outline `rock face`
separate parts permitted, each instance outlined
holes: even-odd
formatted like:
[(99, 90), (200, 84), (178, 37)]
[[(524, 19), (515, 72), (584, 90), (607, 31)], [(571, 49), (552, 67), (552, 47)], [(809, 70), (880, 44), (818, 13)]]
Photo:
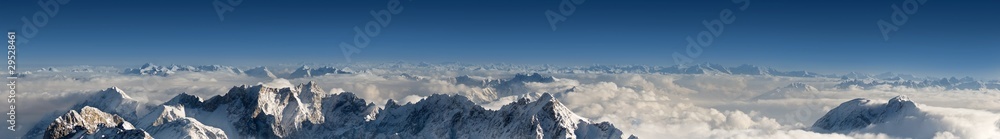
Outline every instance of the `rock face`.
[(419, 102), (400, 105), (391, 99), (381, 108), (349, 92), (337, 93), (327, 93), (311, 82), (288, 88), (274, 88), (261, 85), (251, 86), (246, 85), (234, 87), (225, 95), (212, 97), (206, 100), (199, 97), (183, 93), (148, 112), (134, 121), (137, 125), (133, 127), (129, 120), (110, 113), (127, 113), (135, 111), (106, 106), (111, 111), (125, 111), (121, 112), (102, 112), (96, 107), (85, 106), (81, 112), (72, 111), (56, 119), (45, 131), (43, 138), (58, 138), (102, 135), (111, 137), (150, 138), (361, 138), (623, 138), (622, 132), (610, 123), (594, 123), (573, 113), (550, 95), (544, 94), (536, 100), (524, 98), (504, 106), (497, 110), (487, 110), (460, 95), (432, 95)]
[(87, 138), (120, 138), (124, 139), (147, 138), (153, 138), (147, 133), (140, 129), (136, 129), (133, 125), (119, 116), (106, 113), (94, 107), (84, 107), (78, 113), (76, 110), (72, 110), (62, 116), (58, 117), (54, 122), (49, 125), (44, 134), (44, 138), (49, 139)]
[[(133, 99), (123, 91), (117, 87), (111, 87), (97, 92), (88, 98), (83, 102), (75, 105), (70, 108), (70, 110), (78, 110), (89, 107), (120, 117), (127, 121), (133, 121), (137, 120), (142, 116), (146, 114), (151, 107), (140, 103)], [(43, 137), (47, 127), (62, 114), (53, 113), (53, 114), (45, 116), (44, 118), (30, 129), (25, 136), (28, 138), (39, 138)]]
[(141, 104), (135, 100), (134, 100), (122, 90), (117, 87), (111, 87), (106, 89), (105, 89), (98, 92), (85, 101), (81, 103), (74, 106), (73, 109), (79, 109), (85, 107), (93, 107), (102, 110), (106, 111), (112, 114), (118, 115), (127, 120), (133, 121), (146, 114), (152, 107)]
[(886, 103), (875, 103), (870, 100), (862, 98), (858, 98), (843, 103), (831, 110), (825, 115), (814, 123), (812, 127), (819, 130), (836, 132), (839, 131), (845, 131), (861, 129), (873, 124), (879, 124), (894, 120), (898, 120), (904, 116), (912, 114), (920, 111), (913, 102), (909, 100), (906, 96), (898, 96), (891, 99)]
[(564, 106), (548, 94), (544, 94), (540, 99), (536, 100), (521, 99), (507, 105), (496, 111), (488, 110), (474, 104), (463, 96), (434, 95), (411, 105), (397, 105), (393, 102), (387, 103), (386, 108), (380, 112), (375, 120), (366, 123), (365, 127), (341, 136), (352, 138), (372, 138), (389, 137), (412, 138), (474, 138), (478, 137), (489, 138), (622, 138), (622, 132), (609, 123), (593, 123), (572, 113)]

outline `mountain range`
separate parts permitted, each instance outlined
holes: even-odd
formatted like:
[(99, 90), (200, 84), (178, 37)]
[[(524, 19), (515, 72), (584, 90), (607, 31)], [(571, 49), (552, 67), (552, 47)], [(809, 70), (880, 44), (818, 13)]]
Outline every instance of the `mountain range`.
[(50, 121), (35, 126), (26, 137), (31, 138), (85, 138), (89, 137), (112, 138), (481, 138), (623, 138), (622, 132), (609, 122), (594, 122), (576, 115), (549, 94), (544, 94), (537, 99), (523, 98), (495, 110), (489, 110), (477, 105), (464, 96), (436, 94), (415, 103), (400, 104), (388, 99), (383, 108), (357, 97), (354, 93), (348, 92), (327, 93), (313, 82), (292, 87), (274, 88), (262, 85), (244, 85), (232, 87), (226, 94), (205, 99), (185, 93), (180, 94), (162, 104), (153, 106), (140, 104), (116, 87), (103, 90), (90, 97), (95, 100), (79, 104), (64, 114), (54, 118)]
[(454, 83), (458, 85), (462, 85), (481, 88), (481, 92), (468, 93), (468, 95), (473, 101), (478, 103), (483, 102), (490, 102), (503, 97), (514, 96), (523, 94), (528, 91), (525, 86), (526, 83), (548, 83), (555, 82), (557, 79), (551, 76), (544, 76), (537, 73), (531, 74), (515, 74), (514, 77), (507, 79), (496, 79), (480, 77), (474, 77), (466, 75), (460, 76), (454, 78)]

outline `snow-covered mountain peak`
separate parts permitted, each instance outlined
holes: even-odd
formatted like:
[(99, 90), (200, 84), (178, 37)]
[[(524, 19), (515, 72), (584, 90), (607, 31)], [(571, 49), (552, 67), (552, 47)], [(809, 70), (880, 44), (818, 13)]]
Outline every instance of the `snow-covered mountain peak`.
[[(147, 113), (150, 107), (134, 100), (118, 87), (111, 87), (109, 88), (95, 92), (83, 102), (73, 105), (69, 110), (71, 111), (66, 114), (76, 113), (72, 110), (79, 110), (80, 113), (87, 112), (92, 112), (95, 110), (110, 114), (128, 121), (136, 120)], [(24, 137), (31, 138), (42, 138), (48, 136), (46, 132), (48, 132), (47, 127), (58, 120), (57, 115), (53, 114), (46, 117), (41, 121), (33, 126)], [(73, 117), (64, 115), (63, 117)]]
[(156, 64), (150, 63), (146, 63), (144, 64), (139, 68), (142, 69), (150, 69), (158, 66), (154, 65)]
[(138, 125), (143, 126), (159, 126), (165, 123), (186, 117), (186, 113), (183, 107), (178, 107), (166, 105), (158, 107), (152, 111), (141, 120), (139, 121)]
[(546, 77), (543, 76), (538, 73), (534, 73), (530, 75), (524, 74), (517, 74), (509, 81), (520, 82), (541, 82), (545, 83), (549, 82), (553, 82), (556, 80), (555, 78), (550, 76)]
[[(443, 106), (475, 106), (475, 104), (466, 97), (465, 96), (457, 95), (435, 94), (432, 95), (427, 97), (417, 102), (416, 104), (432, 105)], [(415, 104), (409, 103), (406, 105), (413, 105)]]
[(769, 75), (772, 73), (770, 73), (772, 69), (765, 67), (758, 66), (754, 65), (744, 64), (737, 67), (729, 68), (733, 75), (734, 74), (758, 75)]
[[(314, 98), (318, 99), (328, 94), (324, 90), (323, 92), (323, 88), (319, 87), (318, 84), (313, 81), (309, 81), (311, 82), (300, 84), (294, 87), (298, 90), (299, 97), (300, 96), (304, 100), (310, 100)], [(335, 92), (330, 92), (333, 93)]]
[(894, 97), (889, 101), (890, 103), (897, 102), (910, 102), (912, 103), (908, 97), (904, 95), (900, 95), (895, 97)]
[(859, 98), (848, 101), (841, 104), (837, 107), (831, 110), (825, 115), (814, 123), (812, 127), (821, 131), (833, 132), (857, 130), (876, 124), (880, 124), (892, 121), (898, 121), (903, 117), (920, 111), (913, 102), (904, 96), (897, 96), (884, 103), (876, 103), (869, 99)]
[(815, 97), (815, 93), (820, 91), (817, 88), (810, 85), (804, 83), (796, 82), (783, 87), (780, 87), (768, 92), (766, 92), (751, 99), (752, 100), (773, 99), (796, 98), (810, 98)]
[(400, 106), (402, 105), (397, 104), (397, 102), (396, 101), (392, 99), (388, 99), (384, 107), (386, 108), (384, 109), (396, 108)]
[(789, 84), (789, 85), (784, 87), (783, 89), (789, 89), (799, 91), (812, 92), (816, 92), (819, 90), (815, 87), (804, 83), (798, 82), (794, 82), (796, 83)]
[(528, 98), (520, 98), (517, 102), (513, 102), (509, 105), (505, 105), (507, 106), (514, 107), (518, 107), (522, 106), (528, 109), (530, 113), (528, 114), (534, 114), (539, 112), (543, 112), (553, 114), (557, 114), (561, 116), (569, 116), (567, 118), (571, 118), (569, 121), (583, 120), (580, 117), (572, 113), (568, 108), (563, 105), (559, 101), (555, 99), (548, 93), (544, 93), (535, 100), (531, 100)]
[(55, 119), (48, 127), (45, 131), (43, 138), (94, 138), (98, 137), (103, 138), (153, 138), (147, 133), (140, 129), (136, 129), (133, 125), (121, 117), (103, 112), (97, 108), (86, 106), (79, 110), (79, 113), (75, 110), (71, 110), (67, 113)]
[(504, 138), (621, 138), (623, 133), (608, 122), (594, 123), (573, 113), (550, 94), (543, 94), (534, 101), (527, 98), (509, 104), (497, 110), (488, 110), (474, 103), (464, 96), (436, 94), (417, 102), (400, 105), (393, 100), (388, 100), (384, 108), (377, 107), (375, 103), (368, 102), (349, 92), (326, 94), (314, 81), (292, 87), (274, 88), (261, 85), (252, 86), (248, 85), (235, 86), (222, 96), (215, 96), (207, 100), (185, 93), (180, 94), (137, 120), (123, 119), (119, 121), (135, 121), (139, 123), (136, 127), (155, 138), (409, 138), (460, 138), (481, 137)]
[(110, 99), (114, 101), (118, 101), (128, 99), (132, 99), (131, 97), (124, 93), (124, 91), (115, 86), (108, 88), (98, 92), (96, 96), (93, 98), (100, 98), (105, 100)]
[(913, 102), (907, 97), (903, 95), (899, 95), (889, 100), (886, 107), (890, 110), (898, 110), (911, 109), (915, 109), (916, 107), (915, 103)]
[(202, 124), (199, 120), (187, 116), (185, 108), (182, 106), (163, 105), (158, 107), (139, 121), (137, 126), (147, 131), (155, 138), (190, 138), (213, 139), (224, 139), (228, 138), (223, 130), (218, 128)]
[(560, 103), (556, 101), (559, 101), (557, 100), (549, 93), (543, 93), (538, 99), (537, 101), (547, 101), (556, 103)]
[(260, 66), (258, 67), (246, 70), (243, 72), (248, 76), (262, 78), (277, 78), (268, 68), (263, 66)]
[(183, 92), (172, 98), (168, 101), (163, 104), (167, 105), (186, 104), (196, 103), (200, 103), (204, 101), (201, 97), (196, 96), (185, 93), (187, 92)]
[[(488, 110), (475, 104), (466, 97), (459, 95), (433, 95), (415, 103), (398, 106), (392, 106), (392, 101), (379, 113), (377, 118), (371, 122), (379, 127), (374, 130), (394, 133), (403, 138), (454, 138), (483, 137), (518, 138), (621, 138), (622, 132), (609, 123), (593, 123), (574, 114), (549, 94), (544, 94), (534, 101), (528, 98), (522, 98), (517, 101), (507, 104), (496, 110)], [(385, 134), (384, 132), (375, 135)]]
[(314, 81), (309, 81), (309, 82), (298, 85), (298, 87), (296, 87), (304, 90), (309, 90), (313, 88), (318, 89), (319, 89), (318, 84)]
[(143, 115), (149, 110), (148, 106), (144, 105), (128, 96), (125, 92), (117, 87), (112, 87), (99, 91), (88, 99), (82, 103), (76, 105), (72, 108), (75, 109), (86, 107), (92, 107), (104, 110), (109, 113), (115, 114), (119, 115), (127, 120), (134, 120)]

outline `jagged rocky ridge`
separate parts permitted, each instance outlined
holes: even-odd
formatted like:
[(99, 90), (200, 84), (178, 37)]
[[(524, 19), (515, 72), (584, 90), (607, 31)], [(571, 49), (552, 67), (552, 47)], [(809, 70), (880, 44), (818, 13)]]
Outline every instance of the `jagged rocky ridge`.
[[(138, 120), (140, 116), (145, 115), (149, 110), (153, 108), (152, 106), (144, 105), (134, 100), (120, 89), (116, 87), (112, 87), (97, 92), (92, 96), (88, 98), (83, 102), (72, 106), (69, 110), (80, 110), (86, 107), (91, 107), (116, 116), (122, 118), (127, 121), (134, 121)], [(54, 113), (46, 116), (32, 128), (28, 130), (26, 137), (31, 138), (35, 138), (42, 137), (50, 123), (53, 123), (56, 118), (62, 114), (56, 114)]]
[(140, 129), (136, 129), (132, 124), (117, 115), (110, 114), (93, 107), (86, 106), (79, 110), (79, 112), (75, 110), (71, 110), (67, 113), (55, 119), (46, 129), (44, 133), (44, 138), (58, 139), (81, 138), (119, 138), (123, 139), (152, 138), (148, 133)]
[[(623, 133), (608, 122), (595, 123), (574, 114), (550, 95), (545, 94), (534, 100), (525, 98), (511, 103), (497, 110), (488, 110), (476, 105), (464, 96), (456, 95), (432, 95), (421, 101), (410, 104), (398, 104), (392, 100), (387, 101), (384, 108), (377, 107), (374, 103), (366, 101), (349, 92), (328, 93), (311, 82), (288, 88), (273, 88), (261, 85), (251, 86), (246, 85), (234, 87), (225, 95), (212, 97), (206, 100), (189, 94), (182, 93), (137, 119), (118, 118), (123, 122), (132, 121), (137, 124), (135, 129), (155, 138), (362, 138), (621, 138)], [(108, 113), (131, 113), (131, 110), (117, 109), (107, 109)], [(120, 100), (131, 100), (121, 96)], [(52, 121), (51, 125), (62, 123)], [(121, 137), (109, 134), (108, 137)], [(46, 133), (55, 131), (46, 129)], [(88, 107), (95, 110), (100, 108)]]

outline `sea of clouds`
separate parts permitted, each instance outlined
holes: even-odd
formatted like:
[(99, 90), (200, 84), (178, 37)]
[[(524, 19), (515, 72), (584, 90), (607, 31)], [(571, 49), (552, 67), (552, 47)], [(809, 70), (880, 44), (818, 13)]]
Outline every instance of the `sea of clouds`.
[[(543, 75), (556, 77), (557, 81), (549, 83), (527, 83), (522, 96), (535, 96), (539, 93), (557, 93), (556, 98), (578, 115), (596, 121), (609, 121), (628, 135), (633, 134), (642, 138), (1000, 138), (1000, 90), (947, 90), (943, 88), (912, 88), (900, 86), (882, 86), (872, 89), (846, 88), (834, 88), (840, 79), (766, 76), (690, 74), (666, 74), (539, 73)], [(365, 72), (290, 79), (258, 78), (223, 72), (181, 72), (168, 76), (126, 75), (107, 67), (73, 66), (59, 72), (37, 71), (19, 80), (18, 108), (20, 131), (25, 131), (47, 114), (63, 113), (72, 105), (81, 102), (96, 91), (117, 85), (135, 100), (151, 105), (157, 105), (183, 92), (204, 98), (224, 94), (233, 86), (262, 84), (273, 87), (289, 87), (312, 81), (332, 93), (352, 92), (370, 102), (383, 105), (389, 98), (402, 103), (419, 101), (430, 94), (449, 94), (468, 95), (482, 92), (483, 88), (454, 84), (453, 78), (462, 75), (499, 79), (509, 78), (524, 71), (500, 70), (459, 71), (426, 69), (353, 69)], [(883, 124), (849, 132), (815, 132), (810, 127), (814, 122), (839, 104), (855, 98), (868, 98), (881, 103), (897, 95), (905, 95), (918, 104), (922, 114), (906, 117), (902, 123)], [(786, 86), (792, 83), (803, 83), (816, 87), (819, 91), (794, 92), (796, 97), (756, 100), (752, 98)], [(496, 108), (514, 100), (519, 96), (513, 96), (479, 104), (487, 108)], [(278, 77), (289, 74), (295, 67), (271, 67)], [(103, 69), (90, 72), (67, 72), (74, 68)], [(403, 73), (423, 78), (417, 79), (405, 77)]]

